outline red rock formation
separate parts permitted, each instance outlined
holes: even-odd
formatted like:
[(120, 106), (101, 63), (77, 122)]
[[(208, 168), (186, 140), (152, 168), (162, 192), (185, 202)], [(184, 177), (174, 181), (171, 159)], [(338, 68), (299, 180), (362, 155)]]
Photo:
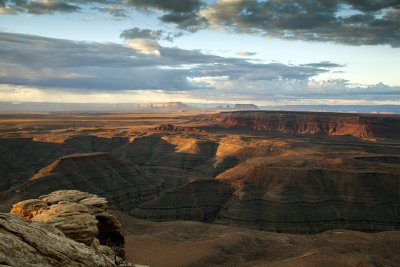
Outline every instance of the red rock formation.
[(201, 119), (209, 120), (220, 123), (227, 128), (235, 128), (277, 132), (288, 133), (324, 134), (333, 135), (349, 135), (357, 137), (372, 138), (376, 137), (381, 138), (398, 138), (400, 130), (400, 116), (392, 115), (347, 114), (333, 113), (297, 112), (283, 112), (260, 111), (256, 112), (225, 112), (214, 115), (206, 115)]

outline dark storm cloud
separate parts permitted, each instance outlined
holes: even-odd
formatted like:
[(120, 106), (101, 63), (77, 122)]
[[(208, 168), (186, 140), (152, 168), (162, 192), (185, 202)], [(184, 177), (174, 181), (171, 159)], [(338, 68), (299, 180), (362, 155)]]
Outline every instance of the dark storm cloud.
[[(267, 1), (247, 0), (227, 1), (221, 0), (209, 6), (200, 13), (212, 27), (219, 28), (238, 33), (249, 33), (278, 38), (311, 41), (324, 41), (355, 45), (366, 45), (388, 44), (394, 47), (400, 46), (400, 1), (378, 1), (372, 0), (366, 1), (348, 0), (336, 1), (314, 0), (297, 1), (285, 0), (273, 0)], [(346, 10), (344, 3), (348, 5)]]

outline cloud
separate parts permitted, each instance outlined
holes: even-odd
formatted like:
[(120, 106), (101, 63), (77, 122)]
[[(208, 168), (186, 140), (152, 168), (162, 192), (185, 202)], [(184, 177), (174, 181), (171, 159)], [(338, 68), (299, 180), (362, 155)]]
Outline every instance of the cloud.
[(241, 50), (236, 53), (237, 55), (246, 56), (252, 56), (256, 54), (257, 54), (257, 53), (245, 51), (243, 50)]
[(157, 9), (173, 13), (190, 13), (198, 11), (204, 4), (202, 1), (196, 0), (184, 0), (186, 1), (178, 0), (129, 0), (128, 3), (133, 6), (139, 8), (148, 10), (149, 9)]
[(118, 18), (126, 18), (130, 16), (129, 13), (129, 11), (127, 9), (119, 7), (97, 7), (93, 9), (95, 9), (99, 11), (104, 13), (108, 13), (112, 15), (113, 17)]
[(187, 30), (188, 31), (194, 32), (205, 27), (206, 23), (205, 19), (197, 15), (201, 8), (205, 6), (205, 2), (198, 0), (187, 0), (183, 1), (179, 0), (129, 0), (128, 3), (133, 6), (139, 9), (147, 11), (154, 10), (159, 10), (164, 12), (164, 14), (160, 16), (160, 20), (164, 22), (176, 24), (178, 28)]
[(135, 8), (140, 11), (149, 12), (161, 12), (160, 20), (164, 22), (176, 24), (180, 29), (194, 32), (204, 27), (205, 19), (198, 16), (198, 11), (206, 4), (199, 0), (187, 0), (183, 1), (179, 0), (97, 0), (90, 1), (86, 0), (73, 0), (69, 1), (63, 0), (39, 0), (35, 1), (25, 0), (0, 0), (0, 14), (14, 14), (25, 13), (39, 15), (43, 14), (66, 13), (78, 12), (88, 7), (100, 12), (110, 14), (119, 19), (129, 17), (132, 11), (131, 8)]
[(129, 17), (129, 10), (125, 7), (123, 7), (125, 0), (118, 0), (114, 1), (110, 0), (93, 0), (91, 1), (85, 0), (34, 0), (0, 0), (0, 14), (14, 14), (25, 13), (37, 15), (60, 13), (70, 13), (83, 11), (82, 10), (83, 7), (90, 7), (94, 9), (103, 13), (107, 13), (112, 15), (117, 18), (122, 18)]
[(303, 1), (281, 0), (260, 1), (254, 0), (219, 0), (200, 11), (200, 16), (204, 17), (212, 28), (232, 32), (254, 34), (263, 36), (293, 40), (331, 42), (352, 45), (371, 45), (386, 44), (396, 47), (400, 47), (400, 4), (397, 0), (378, 1), (372, 0), (368, 1), (348, 0), (329, 1), (321, 0), (307, 0)]
[(333, 68), (344, 67), (344, 65), (339, 64), (330, 62), (328, 61), (324, 61), (316, 63), (302, 64), (302, 66), (307, 66), (321, 68)]
[(111, 14), (119, 20), (130, 16), (132, 7), (143, 12), (154, 12), (162, 22), (174, 24), (180, 31), (195, 32), (205, 28), (210, 28), (229, 32), (249, 34), (282, 39), (339, 43), (347, 45), (389, 45), (393, 47), (400, 47), (400, 2), (396, 0), (306, 0), (302, 1), (286, 0), (218, 0), (208, 4), (204, 1), (198, 0), (101, 0), (88, 1), (84, 0), (40, 0), (36, 1), (20, 0), (0, 0), (0, 14), (12, 14), (27, 13), (39, 15), (44, 14), (79, 12), (87, 8), (91, 8), (103, 13)]
[(163, 39), (171, 42), (176, 38), (177, 38), (182, 36), (186, 34), (182, 31), (171, 32), (167, 32), (162, 30), (158, 30), (142, 29), (136, 27), (129, 29), (125, 30), (120, 34), (120, 38), (127, 40), (138, 39), (159, 40)]
[(131, 29), (125, 30), (120, 34), (120, 37), (128, 40), (131, 39), (137, 39), (137, 38), (141, 39), (145, 39), (154, 40), (159, 39), (163, 33), (163, 31), (161, 30), (155, 31), (148, 29), (140, 29), (136, 27)]
[(150, 55), (159, 56), (161, 55), (159, 49), (159, 44), (154, 41), (145, 39), (141, 39), (135, 38), (137, 39), (132, 39), (127, 46), (135, 50), (139, 53), (146, 55)]
[(71, 4), (67, 1), (61, 1), (41, 0), (37, 1), (19, 0), (4, 0), (0, 3), (0, 7), (3, 8), (3, 12), (8, 14), (27, 13), (39, 15), (40, 14), (52, 14), (56, 12), (67, 13), (78, 12), (81, 8), (77, 5)]
[(0, 32), (0, 67), (2, 75), (1, 82), (6, 84), (66, 88), (75, 88), (79, 90), (120, 90), (133, 89), (194, 90), (200, 86), (188, 82), (187, 77), (220, 76), (228, 76), (230, 80), (236, 80), (241, 78), (257, 80), (284, 79), (306, 79), (326, 70), (307, 66), (290, 66), (282, 64), (255, 64), (235, 58), (227, 58), (203, 54), (198, 51), (163, 47), (151, 40), (143, 39), (134, 39), (127, 45), (79, 42), (28, 35)]
[[(198, 51), (160, 46), (155, 40), (137, 38), (133, 39), (126, 45), (107, 43), (79, 42), (29, 35), (0, 32), (0, 85), (16, 86), (20, 88), (37, 88), (45, 96), (48, 91), (66, 92), (66, 94), (121, 94), (125, 92), (158, 91), (168, 94), (184, 94), (186, 98), (202, 100), (209, 99), (221, 101), (301, 101), (305, 99), (339, 99), (351, 101), (400, 101), (400, 88), (381, 84), (363, 87), (350, 85), (346, 80), (329, 79), (324, 81), (314, 80), (317, 75), (342, 66), (333, 62), (319, 62), (302, 65), (289, 65), (278, 63), (253, 63), (241, 58), (230, 58), (204, 54)], [(0, 90), (0, 99), (6, 94)]]

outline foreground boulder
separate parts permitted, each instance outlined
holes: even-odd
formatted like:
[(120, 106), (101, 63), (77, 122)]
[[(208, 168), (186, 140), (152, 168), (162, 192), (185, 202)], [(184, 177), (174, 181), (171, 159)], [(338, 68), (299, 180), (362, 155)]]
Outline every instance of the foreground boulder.
[(10, 214), (0, 213), (0, 266), (41, 266), (45, 267), (50, 266), (115, 266), (114, 259), (108, 257), (99, 251), (93, 248), (77, 242), (67, 237), (55, 227), (46, 223), (27, 220), (15, 214)]
[(53, 226), (59, 230), (67, 237), (76, 241), (92, 247), (103, 253), (111, 257), (117, 256), (123, 259), (124, 255), (124, 239), (121, 226), (118, 220), (107, 212), (107, 200), (96, 195), (74, 190), (59, 190), (47, 195), (42, 196), (37, 199), (26, 200), (13, 205), (11, 212), (19, 215), (34, 222), (43, 222)]

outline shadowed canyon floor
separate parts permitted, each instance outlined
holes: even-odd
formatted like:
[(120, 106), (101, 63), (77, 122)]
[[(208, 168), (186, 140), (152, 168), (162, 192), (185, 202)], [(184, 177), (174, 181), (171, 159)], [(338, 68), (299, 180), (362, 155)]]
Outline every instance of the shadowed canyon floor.
[[(265, 266), (262, 264), (317, 266), (336, 260), (336, 266), (396, 266), (400, 260), (391, 252), (399, 251), (400, 197), (400, 116), (367, 115), (296, 112), (234, 112), (228, 113), (198, 115), (184, 114), (94, 114), (86, 113), (64, 114), (0, 114), (0, 211), (8, 212), (12, 204), (62, 189), (75, 189), (108, 198), (110, 208), (136, 218), (127, 217), (127, 244), (136, 258), (144, 257), (143, 265), (163, 266), (159, 258), (172, 259), (178, 254), (189, 255), (170, 265), (207, 266), (220, 263), (232, 264), (237, 262), (244, 266)], [(145, 259), (145, 247), (152, 247), (159, 257)], [(299, 234), (320, 234), (313, 236), (278, 234), (258, 230)], [(197, 228), (212, 236), (206, 238), (196, 235)], [(392, 231), (373, 234), (354, 232), (348, 230), (369, 232)], [(340, 251), (339, 247), (351, 248), (349, 254)], [(138, 219), (172, 222), (155, 223)], [(185, 220), (214, 223), (176, 222)], [(386, 255), (379, 245), (389, 250)], [(175, 241), (173, 234), (182, 235)], [(199, 251), (195, 256), (188, 251)], [(248, 252), (240, 254), (248, 246)], [(375, 247), (379, 252), (372, 252)]]
[(125, 229), (126, 250), (127, 260), (139, 264), (154, 266), (257, 266), (344, 266), (400, 266), (400, 231), (392, 231), (377, 233), (367, 233), (345, 230), (332, 230), (315, 235), (304, 235), (282, 234), (205, 223), (184, 221), (158, 222), (151, 222), (132, 218), (119, 212), (113, 212)]

